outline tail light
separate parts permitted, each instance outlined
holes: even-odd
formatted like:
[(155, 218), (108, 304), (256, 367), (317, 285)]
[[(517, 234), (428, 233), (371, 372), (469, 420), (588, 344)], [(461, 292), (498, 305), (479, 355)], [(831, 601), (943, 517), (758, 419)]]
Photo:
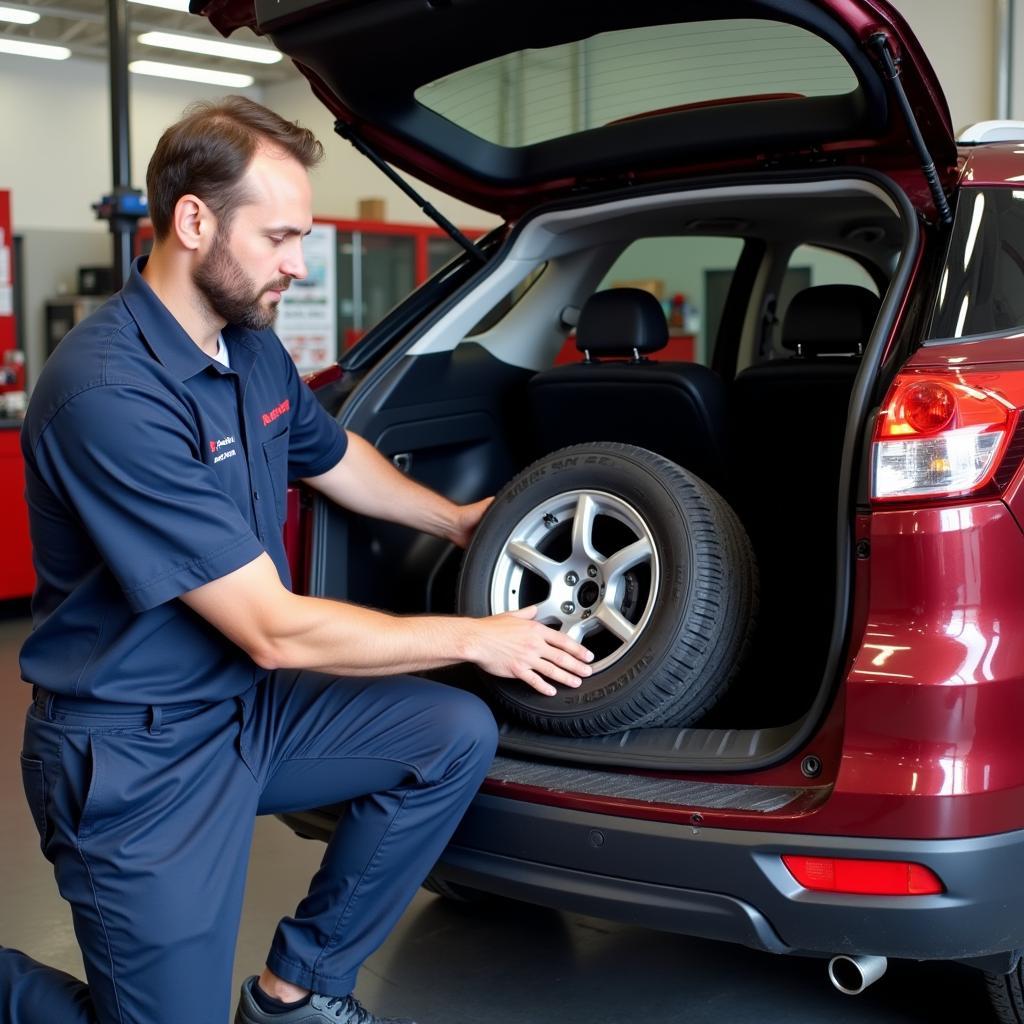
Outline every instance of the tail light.
[(907, 371), (896, 376), (878, 418), (873, 441), (871, 499), (878, 502), (994, 495), (1003, 491), (1024, 458), (1024, 418), (1019, 414), (1024, 405), (1024, 370)]
[(814, 891), (863, 895), (929, 895), (942, 894), (945, 890), (943, 884), (931, 869), (923, 865), (910, 862), (811, 857), (794, 855), (783, 855), (782, 860), (796, 881), (805, 888)]

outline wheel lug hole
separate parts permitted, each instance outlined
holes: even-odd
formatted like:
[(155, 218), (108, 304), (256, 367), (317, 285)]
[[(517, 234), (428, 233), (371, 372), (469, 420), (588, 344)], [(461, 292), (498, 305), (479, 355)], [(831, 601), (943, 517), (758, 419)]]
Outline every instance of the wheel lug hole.
[(587, 571), (587, 573), (590, 578), (596, 578), (598, 575), (598, 569), (593, 565), (589, 565)]
[(592, 611), (589, 609), (585, 609), (582, 613), (582, 619), (588, 619), (592, 615)]
[(566, 584), (570, 586), (575, 586), (579, 580), (579, 576), (574, 572), (571, 571), (566, 574), (565, 579)]
[(562, 602), (561, 609), (565, 614), (570, 615), (574, 613), (576, 609), (576, 607), (574, 603), (570, 601)]

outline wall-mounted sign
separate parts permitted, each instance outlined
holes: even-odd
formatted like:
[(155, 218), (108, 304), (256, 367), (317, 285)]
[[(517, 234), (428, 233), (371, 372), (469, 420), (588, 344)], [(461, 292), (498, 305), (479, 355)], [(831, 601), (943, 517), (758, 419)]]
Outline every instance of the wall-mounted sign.
[(333, 225), (316, 224), (303, 242), (303, 251), (308, 272), (306, 279), (293, 281), (281, 298), (275, 330), (303, 375), (335, 363), (338, 357), (337, 334), (336, 256), (337, 252), (336, 230)]

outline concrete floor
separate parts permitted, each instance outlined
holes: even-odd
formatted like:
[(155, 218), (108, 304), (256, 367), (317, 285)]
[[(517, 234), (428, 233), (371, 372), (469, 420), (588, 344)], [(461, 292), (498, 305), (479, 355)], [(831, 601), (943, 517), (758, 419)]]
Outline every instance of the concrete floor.
[[(356, 993), (376, 1012), (415, 1014), (420, 1024), (739, 1024), (744, 1022), (918, 1024), (979, 1024), (989, 1018), (980, 976), (963, 967), (893, 963), (887, 975), (860, 998), (843, 997), (830, 988), (823, 961), (779, 958), (728, 945), (692, 939), (530, 906), (500, 903), (483, 909), (459, 907), (421, 891), (383, 947), (366, 963)], [(0, 944), (21, 949), (40, 960), (82, 976), (82, 967), (67, 908), (58, 895), (48, 863), (42, 858), (21, 788), (17, 754), (28, 689), (18, 680), (17, 651), (29, 627), (25, 618), (0, 618)], [(294, 908), (317, 864), (322, 846), (296, 838), (275, 819), (264, 818), (257, 825), (235, 965), (235, 985), (259, 969), (278, 918)]]

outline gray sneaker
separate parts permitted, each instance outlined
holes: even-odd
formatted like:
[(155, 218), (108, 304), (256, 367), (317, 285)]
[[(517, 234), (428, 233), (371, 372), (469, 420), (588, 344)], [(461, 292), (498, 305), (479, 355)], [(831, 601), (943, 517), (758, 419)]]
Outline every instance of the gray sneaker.
[(256, 982), (256, 976), (252, 976), (243, 983), (238, 1007), (235, 1017), (235, 1024), (416, 1024), (407, 1018), (385, 1018), (376, 1016), (361, 1005), (352, 995), (337, 997), (313, 994), (309, 1002), (292, 1010), (274, 1014), (264, 1012), (252, 996), (252, 988)]

